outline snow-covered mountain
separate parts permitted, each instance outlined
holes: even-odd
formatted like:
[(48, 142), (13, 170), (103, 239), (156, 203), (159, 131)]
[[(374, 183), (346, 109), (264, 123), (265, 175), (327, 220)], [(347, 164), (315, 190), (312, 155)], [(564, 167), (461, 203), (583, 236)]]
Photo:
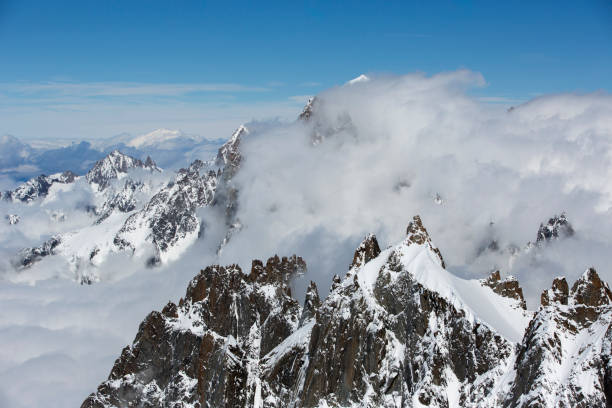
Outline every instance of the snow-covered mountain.
[(125, 348), (115, 363), (108, 378), (81, 406), (85, 408), (102, 408), (122, 406), (197, 407), (425, 407), (605, 407), (612, 401), (610, 353), (612, 345), (612, 292), (591, 268), (570, 289), (563, 279), (555, 281), (554, 289), (543, 293), (541, 307), (535, 312), (526, 310), (519, 285), (514, 279), (501, 280), (498, 273), (485, 280), (464, 280), (446, 271), (440, 251), (434, 246), (418, 215), (409, 225), (405, 239), (381, 252), (375, 235), (368, 235), (355, 253), (352, 266), (342, 279), (335, 275), (328, 298), (321, 300), (314, 282), (308, 287), (303, 307), (292, 297), (288, 282), (307, 268), (301, 257), (280, 258), (275, 256), (264, 264), (256, 259), (247, 275), (236, 265), (207, 267), (189, 283), (186, 294), (177, 304), (168, 303), (161, 312), (153, 312), (142, 322), (133, 344)]
[(152, 171), (161, 171), (149, 156), (144, 162), (138, 159), (129, 156), (122, 153), (118, 150), (114, 150), (104, 158), (95, 163), (93, 167), (85, 176), (86, 180), (91, 184), (96, 186), (99, 190), (103, 190), (108, 186), (110, 181), (122, 177), (131, 169), (136, 168), (140, 168)]
[(0, 193), (0, 197), (7, 200), (19, 201), (27, 203), (47, 195), (52, 185), (57, 183), (62, 184), (66, 184), (73, 183), (77, 176), (69, 170), (62, 173), (53, 174), (49, 176), (41, 175), (35, 178), (33, 178), (22, 184), (12, 191), (8, 191), (4, 193)]
[(224, 139), (208, 139), (199, 135), (189, 134), (176, 129), (159, 128), (147, 133), (139, 135), (123, 134), (94, 142), (94, 146), (100, 150), (117, 149), (141, 157), (148, 155), (155, 158), (161, 167), (175, 169), (185, 164), (201, 158), (207, 158), (213, 155), (225, 141)]
[[(44, 258), (53, 255), (60, 256), (69, 264), (76, 280), (89, 284), (100, 279), (96, 267), (106, 260), (109, 254), (127, 251), (134, 256), (143, 258), (142, 263), (151, 266), (164, 262), (176, 260), (202, 233), (203, 219), (196, 214), (199, 208), (215, 205), (228, 219), (228, 225), (232, 225), (232, 208), (237, 193), (230, 182), (240, 165), (239, 141), (249, 131), (242, 125), (218, 151), (216, 157), (206, 162), (195, 160), (189, 167), (179, 170), (175, 176), (161, 184), (154, 176), (162, 172), (150, 157), (143, 161), (115, 150), (95, 163), (85, 176), (79, 177), (70, 172), (49, 176), (40, 176), (5, 194), (4, 198), (31, 203), (38, 198), (41, 206), (53, 201), (54, 197), (48, 197), (52, 185), (60, 183), (67, 184), (81, 183), (92, 192), (93, 199), (84, 208), (90, 215), (89, 220), (74, 229), (58, 233), (54, 233), (40, 244), (20, 251), (14, 263), (19, 269), (27, 268)], [(78, 187), (70, 186), (62, 193), (70, 195), (70, 188), (78, 192)]]
[[(69, 171), (49, 176), (42, 175), (30, 180), (11, 191), (5, 193), (3, 197), (15, 203), (29, 204), (28, 208), (13, 207), (16, 211), (36, 214), (36, 207), (40, 213), (49, 213), (49, 222), (56, 227), (51, 236), (39, 245), (21, 250), (13, 263), (20, 269), (27, 268), (43, 258), (52, 255), (59, 255), (64, 257), (70, 265), (76, 279), (86, 281), (91, 281), (89, 274), (82, 271), (84, 264), (95, 265), (104, 253), (112, 250), (112, 235), (129, 214), (149, 198), (156, 187), (154, 181), (147, 178), (161, 172), (150, 157), (144, 162), (116, 150), (99, 160), (85, 176), (77, 176)], [(67, 217), (83, 220), (72, 228), (64, 231), (61, 224), (73, 224), (66, 221)], [(63, 203), (64, 198), (76, 197), (77, 208), (71, 208)], [(141, 181), (135, 176), (134, 171), (139, 171), (146, 181)], [(68, 199), (71, 204), (75, 199)], [(18, 213), (13, 216), (21, 218)], [(48, 208), (59, 208), (52, 211)]]
[(214, 155), (224, 141), (223, 139), (210, 139), (197, 135), (187, 134), (179, 130), (161, 128), (141, 135), (121, 134), (107, 139), (74, 141), (68, 140), (59, 142), (43, 140), (35, 140), (23, 141), (11, 135), (4, 135), (0, 137), (0, 174), (8, 175), (19, 181), (24, 181), (40, 173), (50, 174), (69, 170), (78, 175), (84, 175), (98, 159), (116, 150), (144, 161), (147, 156), (156, 157), (161, 167), (175, 170), (181, 166), (200, 157), (208, 157)]

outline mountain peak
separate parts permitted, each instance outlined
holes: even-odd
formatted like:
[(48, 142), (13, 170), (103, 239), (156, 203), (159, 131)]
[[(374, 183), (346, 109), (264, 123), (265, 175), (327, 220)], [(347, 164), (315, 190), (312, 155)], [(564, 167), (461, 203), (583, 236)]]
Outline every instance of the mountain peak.
[(612, 293), (607, 283), (602, 281), (594, 268), (588, 268), (579, 279), (572, 285), (571, 294), (574, 304), (596, 307), (606, 305), (610, 305), (612, 302)]
[(419, 215), (415, 215), (412, 220), (408, 225), (407, 229), (405, 242), (409, 245), (415, 244), (418, 245), (425, 245), (437, 255), (440, 259), (442, 268), (445, 268), (445, 264), (441, 253), (437, 247), (433, 244), (426, 229), (423, 224), (421, 219)]
[(561, 238), (573, 236), (574, 232), (573, 228), (567, 219), (565, 212), (560, 215), (551, 217), (546, 224), (542, 223), (540, 225), (537, 235), (536, 243), (540, 243), (547, 242)]
[(552, 287), (544, 291), (541, 296), (541, 306), (547, 306), (553, 303), (559, 303), (563, 305), (568, 305), (569, 287), (565, 277), (558, 277), (553, 280)]
[(216, 160), (216, 164), (225, 168), (224, 173), (224, 177), (231, 178), (239, 168), (242, 157), (240, 153), (240, 143), (243, 136), (249, 134), (249, 129), (245, 126), (241, 124), (234, 132), (227, 142), (219, 148)]
[(362, 266), (379, 255), (381, 251), (377, 240), (375, 234), (368, 234), (363, 240), (359, 246), (356, 250), (350, 268), (358, 267)]
[(307, 321), (315, 317), (317, 309), (320, 307), (321, 303), (316, 283), (311, 281), (306, 291), (303, 310), (300, 318), (299, 325), (301, 326)]
[(136, 168), (144, 168), (153, 171), (153, 170), (160, 171), (160, 170), (149, 156), (145, 163), (140, 160), (125, 154), (116, 149), (105, 157), (96, 162), (90, 171), (85, 175), (87, 182), (97, 184), (100, 191), (106, 188), (112, 179), (119, 178), (121, 174), (127, 173), (129, 169)]

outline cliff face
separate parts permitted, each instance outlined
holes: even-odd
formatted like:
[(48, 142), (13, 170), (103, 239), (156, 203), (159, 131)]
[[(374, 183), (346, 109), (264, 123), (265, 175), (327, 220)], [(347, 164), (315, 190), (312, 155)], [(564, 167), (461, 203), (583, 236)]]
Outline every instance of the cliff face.
[(290, 279), (307, 271), (304, 261), (299, 257), (271, 258), (265, 263), (255, 260), (248, 275), (237, 266), (209, 266), (190, 282), (185, 296), (177, 305), (170, 303), (160, 312), (152, 312), (142, 323), (132, 346), (125, 347), (106, 381), (83, 403), (82, 407), (317, 407), (339, 406), (382, 407), (513, 407), (606, 406), (612, 399), (612, 364), (609, 359), (612, 346), (612, 293), (591, 268), (567, 293), (558, 281), (543, 297), (543, 305), (536, 313), (526, 311), (519, 282), (494, 274), (484, 281), (460, 279), (447, 272), (439, 250), (433, 244), (419, 217), (412, 219), (405, 240), (383, 251), (372, 234), (357, 249), (351, 267), (342, 280), (335, 276), (328, 297), (321, 302), (315, 283), (309, 285), (303, 307), (291, 296)]

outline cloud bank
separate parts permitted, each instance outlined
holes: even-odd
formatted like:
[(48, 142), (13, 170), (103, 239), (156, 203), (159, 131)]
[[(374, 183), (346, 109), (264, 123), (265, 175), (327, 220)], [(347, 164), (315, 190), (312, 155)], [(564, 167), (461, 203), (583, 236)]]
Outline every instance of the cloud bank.
[[(257, 132), (242, 145), (246, 159), (236, 181), (241, 192), (238, 216), (245, 227), (223, 254), (225, 260), (262, 257), (272, 252), (296, 252), (309, 259), (314, 273), (328, 278), (335, 268), (348, 266), (355, 246), (366, 233), (375, 232), (384, 244), (400, 240), (411, 215), (420, 214), (452, 271), (465, 277), (482, 277), (495, 268), (518, 276), (526, 288), (531, 307), (536, 307), (540, 292), (557, 274), (574, 278), (593, 265), (612, 281), (612, 223), (609, 216), (612, 205), (612, 96), (605, 94), (570, 94), (543, 96), (509, 110), (476, 101), (465, 92), (484, 83), (483, 77), (467, 70), (428, 77), (421, 75), (382, 78), (331, 89), (319, 95), (312, 120)], [(529, 241), (535, 242), (539, 224), (564, 211), (576, 230), (576, 236), (533, 251), (522, 250)], [(313, 147), (308, 145), (314, 132), (322, 135), (324, 141)], [(500, 251), (485, 250), (494, 240)]]

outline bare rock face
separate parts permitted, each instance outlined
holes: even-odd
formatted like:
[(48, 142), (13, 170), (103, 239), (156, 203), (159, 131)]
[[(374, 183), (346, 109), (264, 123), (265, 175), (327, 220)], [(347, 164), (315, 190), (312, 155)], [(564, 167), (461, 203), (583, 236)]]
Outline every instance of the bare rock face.
[(301, 317), (300, 316), (299, 326), (302, 327), (306, 321), (307, 322), (315, 317), (318, 310), (321, 304), (321, 302), (316, 284), (312, 281), (311, 281), (306, 291), (304, 305)]
[(553, 303), (559, 303), (564, 305), (568, 304), (569, 291), (569, 287), (567, 282), (564, 277), (560, 277), (553, 280), (552, 288), (544, 291), (541, 296), (541, 306), (548, 306)]
[(377, 240), (375, 234), (368, 234), (364, 239), (360, 245), (355, 252), (350, 268), (359, 267), (363, 265), (371, 260), (375, 258), (379, 255), (381, 251)]
[(5, 217), (6, 220), (9, 225), (13, 225), (18, 224), (21, 219), (21, 217), (17, 214), (7, 214)]
[(514, 276), (509, 276), (502, 280), (499, 270), (492, 273), (488, 278), (481, 281), (483, 285), (490, 287), (493, 291), (501, 296), (515, 299), (520, 301), (520, 307), (526, 311), (526, 303), (524, 298), (522, 289), (519, 284), (518, 280)]
[(586, 306), (595, 307), (610, 305), (612, 302), (612, 293), (607, 283), (603, 282), (599, 277), (594, 268), (589, 268), (578, 281), (576, 281), (572, 287), (571, 294), (575, 304), (581, 304)]

